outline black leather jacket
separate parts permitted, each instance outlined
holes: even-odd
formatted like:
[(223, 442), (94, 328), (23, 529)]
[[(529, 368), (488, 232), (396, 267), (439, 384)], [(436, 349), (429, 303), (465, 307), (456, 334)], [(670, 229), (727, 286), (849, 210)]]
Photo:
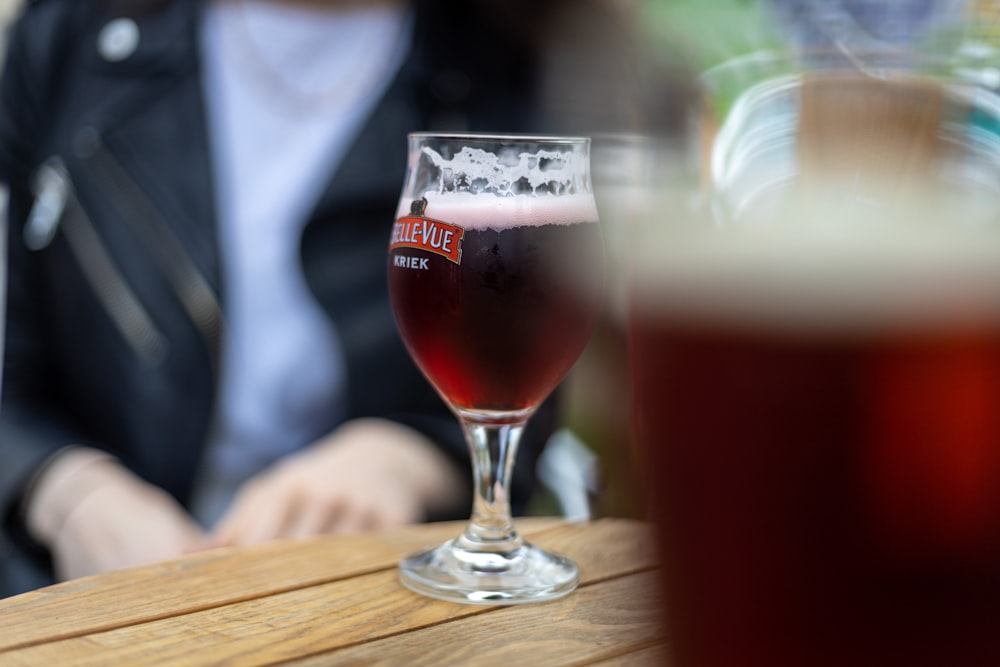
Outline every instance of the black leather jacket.
[[(26, 541), (19, 518), (19, 498), (45, 459), (69, 443), (87, 444), (111, 451), (140, 476), (186, 502), (205, 443), (216, 397), (216, 361), (226, 305), (214, 215), (213, 192), (198, 49), (199, 1), (176, 0), (133, 16), (141, 35), (136, 50), (123, 60), (108, 59), (98, 47), (102, 29), (122, 13), (91, 0), (40, 0), (29, 5), (9, 36), (9, 51), (0, 88), (0, 180), (11, 184), (8, 311), (0, 429), (0, 507), (5, 527), (0, 539), (0, 596), (47, 583), (46, 554)], [(408, 358), (394, 327), (386, 295), (386, 244), (405, 168), (405, 133), (423, 129), (518, 131), (533, 129), (531, 53), (483, 15), (477, 2), (416, 2), (413, 51), (329, 184), (302, 237), (301, 257), (308, 284), (337, 327), (347, 356), (348, 418), (379, 415), (425, 431), (467, 468), (467, 452), (454, 419)], [(551, 424), (550, 410), (533, 421), (518, 457), (514, 501), (527, 501), (536, 456)], [(468, 505), (455, 508), (455, 517), (467, 516)]]

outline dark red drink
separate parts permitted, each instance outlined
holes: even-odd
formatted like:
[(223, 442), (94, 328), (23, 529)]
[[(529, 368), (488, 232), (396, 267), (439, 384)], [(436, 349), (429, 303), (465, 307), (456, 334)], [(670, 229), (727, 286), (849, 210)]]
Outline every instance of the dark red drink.
[[(414, 359), (441, 394), (458, 410), (518, 412), (537, 406), (565, 376), (585, 345), (599, 311), (599, 287), (604, 277), (600, 233), (591, 196), (548, 197), (540, 203), (526, 197), (503, 199), (487, 194), (485, 211), (469, 196), (459, 203), (432, 201), (425, 211), (427, 218), (411, 223), (398, 223), (389, 257), (389, 285), (397, 324)], [(461, 236), (460, 260), (454, 245), (435, 252), (418, 247), (423, 238), (440, 240), (451, 225), (457, 225)]]
[[(683, 287), (638, 302), (631, 335), (636, 401), (636, 435), (647, 458), (656, 519), (661, 528), (674, 663), (679, 667), (881, 666), (885, 665), (969, 667), (1000, 664), (1000, 319), (997, 270), (983, 260), (962, 278), (964, 262), (933, 254), (901, 271), (881, 260), (870, 265), (798, 262), (780, 281), (773, 261), (742, 272), (727, 254), (728, 269), (661, 277)], [(757, 269), (768, 274), (754, 287)]]

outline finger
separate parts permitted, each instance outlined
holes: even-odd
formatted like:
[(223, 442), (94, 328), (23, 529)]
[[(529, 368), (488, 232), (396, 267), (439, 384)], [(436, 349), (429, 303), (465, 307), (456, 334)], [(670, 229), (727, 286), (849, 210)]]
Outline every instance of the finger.
[(362, 507), (355, 506), (347, 508), (339, 514), (336, 520), (329, 528), (328, 532), (333, 533), (354, 533), (366, 530), (372, 524), (371, 513), (368, 509)]
[(235, 536), (241, 533), (244, 519), (243, 509), (245, 502), (243, 499), (237, 498), (215, 525), (209, 535), (208, 544), (212, 547), (219, 547), (234, 545)]
[(340, 499), (328, 499), (322, 503), (316, 500), (311, 502), (305, 498), (298, 508), (296, 515), (290, 523), (287, 536), (294, 539), (313, 536), (321, 534), (335, 532), (337, 524), (341, 519), (344, 507)]
[(288, 510), (288, 497), (278, 488), (273, 490), (271, 484), (253, 486), (238, 495), (233, 505), (224, 516), (213, 533), (213, 542), (219, 545), (241, 545), (254, 544), (266, 541), (279, 534)]
[(259, 504), (257, 510), (251, 513), (243, 523), (243, 529), (235, 536), (235, 543), (239, 545), (248, 545), (264, 543), (281, 537), (290, 514), (294, 511), (294, 506), (290, 505), (283, 497)]
[(423, 506), (414, 494), (400, 492), (400, 487), (393, 485), (377, 496), (378, 503), (371, 508), (367, 529), (371, 530), (378, 529), (392, 528), (417, 522), (424, 514)]
[(357, 499), (342, 516), (335, 529), (338, 532), (345, 533), (367, 531), (398, 526), (410, 523), (408, 519), (412, 513), (407, 504), (407, 499), (389, 491), (383, 494), (377, 494), (373, 497), (368, 499)]

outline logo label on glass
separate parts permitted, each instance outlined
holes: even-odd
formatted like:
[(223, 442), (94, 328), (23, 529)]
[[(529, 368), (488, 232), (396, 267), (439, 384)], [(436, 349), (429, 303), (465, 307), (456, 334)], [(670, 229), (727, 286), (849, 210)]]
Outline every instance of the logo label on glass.
[(412, 248), (428, 251), (442, 256), (456, 264), (461, 264), (462, 242), (465, 232), (464, 227), (425, 217), (424, 213), (427, 205), (427, 200), (423, 198), (412, 202), (410, 215), (401, 217), (395, 222), (390, 243), (390, 250), (401, 248)]

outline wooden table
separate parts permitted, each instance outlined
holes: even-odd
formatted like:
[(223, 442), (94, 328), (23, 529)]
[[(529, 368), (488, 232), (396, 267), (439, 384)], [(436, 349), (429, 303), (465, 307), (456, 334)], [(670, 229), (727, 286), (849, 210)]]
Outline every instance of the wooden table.
[(536, 544), (573, 557), (581, 567), (581, 586), (567, 597), (543, 603), (496, 607), (463, 605), (433, 600), (408, 591), (397, 580), (396, 564), (400, 557), (416, 548), (432, 546), (458, 534), (462, 523), (429, 524), (388, 532), (307, 540), (204, 552), (161, 563), (70, 581), (0, 601), (0, 665), (93, 666), (190, 665), (446, 665), (661, 665), (665, 663), (656, 557), (651, 532), (644, 523), (607, 519), (581, 524), (534, 518), (518, 520), (519, 531)]

